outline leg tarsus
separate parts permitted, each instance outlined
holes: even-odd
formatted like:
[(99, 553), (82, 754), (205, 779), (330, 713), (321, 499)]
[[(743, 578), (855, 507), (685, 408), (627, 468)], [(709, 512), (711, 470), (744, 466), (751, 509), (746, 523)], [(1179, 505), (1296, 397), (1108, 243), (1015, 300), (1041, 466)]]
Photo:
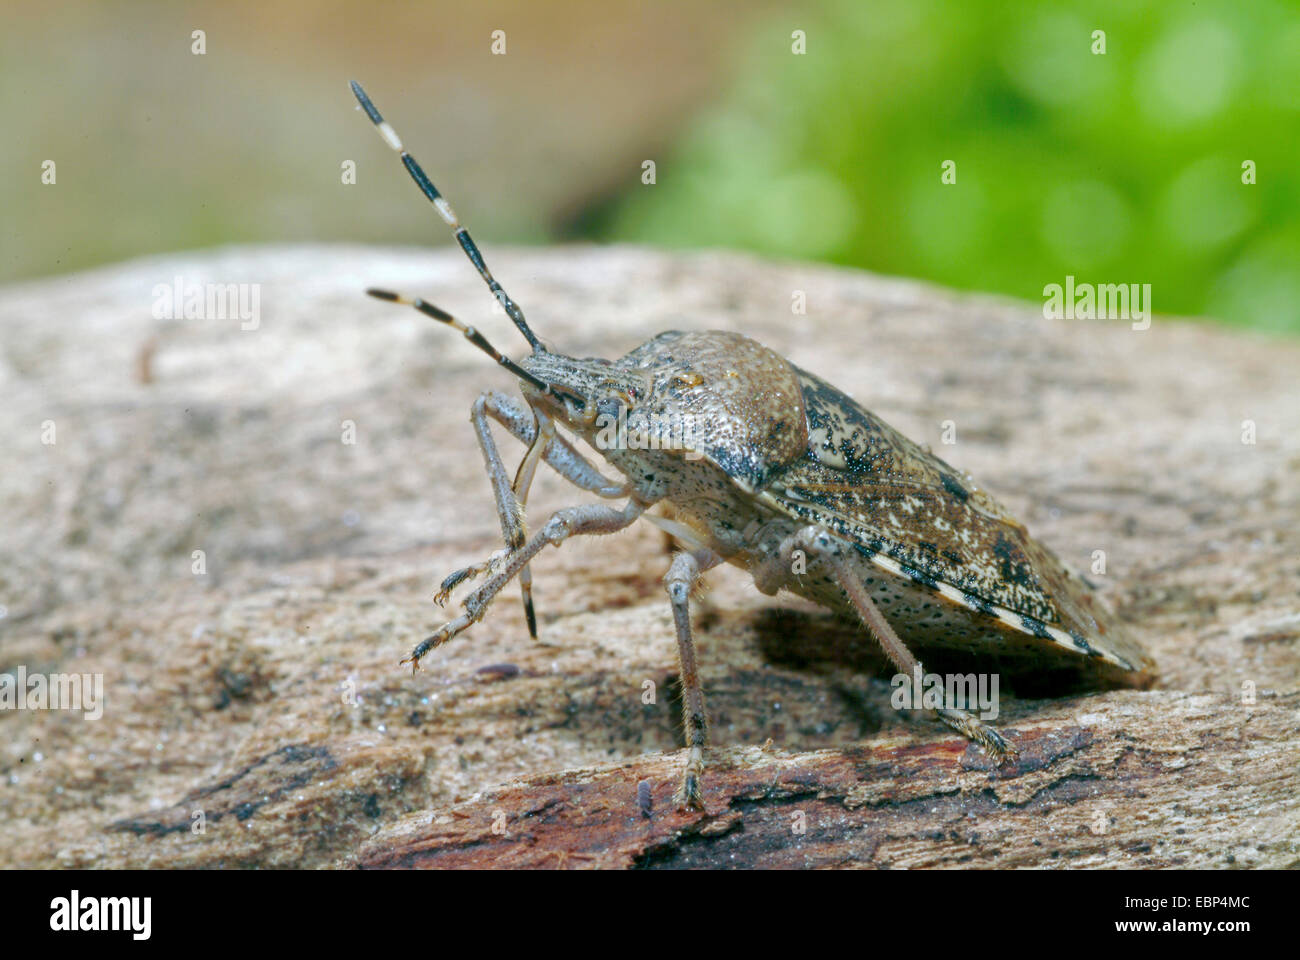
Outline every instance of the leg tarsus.
[(410, 662), (417, 667), (421, 658), (481, 619), (498, 593), (547, 545), (558, 546), (571, 536), (608, 534), (620, 531), (631, 525), (645, 510), (647, 505), (630, 500), (623, 508), (618, 509), (602, 504), (591, 504), (560, 509), (553, 514), (544, 527), (519, 550), (509, 553), (504, 559), (504, 564), (463, 601), (464, 613), (445, 624), (418, 644), (402, 663)]
[(481, 608), (476, 614), (468, 612), (459, 616), (440, 627), (432, 634), (416, 645), (409, 656), (400, 661), (399, 666), (411, 662), (413, 675), (419, 668), (421, 659), (431, 651), (447, 642), (482, 617), (483, 610)]
[(453, 590), (464, 582), (476, 578), (484, 573), (492, 573), (509, 554), (509, 549), (502, 549), (493, 554), (488, 560), (481, 563), (468, 566), (455, 571), (443, 580), (433, 600), (440, 606), (444, 606)]
[(1019, 750), (994, 729), (968, 713), (954, 708), (943, 707), (935, 710), (936, 715), (946, 724), (963, 735), (979, 744), (990, 758), (998, 765), (1018, 756)]

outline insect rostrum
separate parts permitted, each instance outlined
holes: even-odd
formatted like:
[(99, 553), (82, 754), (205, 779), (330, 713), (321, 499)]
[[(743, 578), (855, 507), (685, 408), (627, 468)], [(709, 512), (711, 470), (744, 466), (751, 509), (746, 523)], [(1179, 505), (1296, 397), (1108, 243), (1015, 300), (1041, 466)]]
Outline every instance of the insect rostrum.
[[(450, 206), (356, 83), (352, 92), (443, 220), (532, 349), (518, 364), (499, 352), (478, 331), (423, 300), (371, 289), (379, 299), (408, 304), (457, 330), (517, 377), (524, 402), (488, 390), (473, 404), (472, 419), (494, 494), (506, 549), (447, 577), (436, 599), (442, 604), (461, 583), (485, 578), (463, 601), (463, 612), (418, 644), (406, 660), (416, 667), (423, 656), (481, 619), (492, 600), (512, 579), (520, 580), (530, 632), (536, 636), (529, 564), (538, 553), (575, 535), (613, 534), (642, 519), (664, 528), (683, 549), (672, 560), (665, 583), (676, 627), (688, 758), (679, 796), (685, 804), (701, 807), (706, 718), (688, 610), (691, 589), (704, 572), (724, 561), (744, 569), (766, 595), (784, 589), (860, 620), (900, 672), (911, 677), (919, 666), (912, 649), (973, 651), (1001, 661), (1073, 662), (1105, 681), (1142, 685), (1152, 680), (1153, 662), (1093, 597), (1090, 589), (969, 478), (897, 432), (842, 392), (744, 335), (720, 331), (661, 333), (617, 360), (571, 357), (546, 350), (489, 269)], [(621, 505), (590, 504), (559, 510), (535, 533), (527, 530), (522, 507), (541, 461), (582, 490)], [(935, 713), (1000, 761), (1017, 750), (978, 718), (945, 703)], [(494, 420), (527, 446), (522, 462), (512, 478), (497, 448), (489, 423)], [(612, 416), (623, 418), (631, 435), (667, 442), (602, 445), (597, 437)], [(565, 438), (566, 431), (594, 446), (622, 479), (610, 479)], [(662, 424), (695, 424), (691, 431), (658, 438)]]

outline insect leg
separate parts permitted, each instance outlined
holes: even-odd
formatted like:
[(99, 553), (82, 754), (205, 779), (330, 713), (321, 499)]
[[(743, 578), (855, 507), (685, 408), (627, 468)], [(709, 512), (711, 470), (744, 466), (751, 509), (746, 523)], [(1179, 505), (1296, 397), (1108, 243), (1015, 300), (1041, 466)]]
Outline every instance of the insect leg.
[[(518, 550), (524, 543), (526, 538), (522, 507), (517, 498), (503, 461), (491, 432), (485, 413), (487, 393), (476, 399), (471, 411), (471, 419), (484, 460), (497, 509), (507, 553)], [(443, 581), (434, 600), (440, 605), (444, 604), (456, 586), (485, 572), (494, 571), (503, 555), (496, 554), (486, 562), (469, 566), (454, 572)]]
[[(614, 499), (628, 496), (631, 484), (609, 480), (571, 445), (562, 435), (556, 434), (549, 443), (542, 457), (548, 465), (568, 481), (581, 489), (606, 499)], [(489, 390), (480, 395), (475, 404), (504, 427), (519, 441), (531, 445), (536, 435), (534, 415), (531, 408), (500, 392)]]
[[(512, 488), (518, 504), (520, 522), (522, 526), (520, 542), (510, 546), (516, 550), (526, 536), (526, 518), (524, 512), (532, 481), (541, 455), (555, 434), (554, 423), (540, 411), (533, 409), (537, 427), (537, 437), (528, 449), (519, 467)], [(519, 578), (527, 625), (531, 639), (537, 640), (536, 618), (532, 595), (532, 578), (530, 566), (526, 565), (520, 570)]]
[(443, 644), (483, 617), (488, 606), (503, 587), (547, 545), (559, 546), (571, 536), (615, 533), (628, 527), (644, 512), (648, 505), (632, 500), (620, 509), (600, 504), (590, 504), (561, 509), (552, 514), (545, 526), (520, 549), (510, 554), (499, 569), (463, 602), (465, 613), (446, 623), (433, 634), (421, 641), (401, 663), (410, 663), (418, 670), (419, 660), (431, 650)]
[[(862, 620), (898, 671), (910, 677), (923, 668), (898, 636), (872, 599), (852, 567), (844, 560), (829, 533), (821, 527), (811, 526), (802, 529), (782, 545), (781, 553), (786, 556), (792, 547), (802, 548), (811, 556), (817, 556), (831, 572)], [(967, 712), (944, 705), (934, 711), (941, 720), (968, 738), (980, 744), (988, 755), (998, 763), (1019, 752), (997, 732)]]
[[(488, 416), (501, 424), (517, 439), (531, 447), (536, 443), (537, 431), (532, 409), (497, 391), (484, 391), (472, 405), (471, 420), (484, 458), (505, 540), (510, 549), (484, 562), (457, 570), (443, 581), (434, 601), (444, 605), (455, 587), (485, 572), (493, 571), (502, 557), (525, 542), (522, 505), (518, 500), (487, 422)], [(607, 499), (620, 498), (628, 495), (631, 487), (626, 483), (615, 483), (604, 476), (561, 436), (556, 433), (549, 441), (541, 457), (561, 476), (579, 488)]]
[[(519, 544), (523, 542), (524, 507), (539, 458), (544, 460), (563, 477), (583, 489), (605, 498), (625, 497), (631, 489), (629, 483), (616, 484), (606, 478), (562, 437), (557, 436), (552, 422), (534, 409), (522, 407), (504, 395), (490, 391), (481, 395), (475, 406), (476, 412), (485, 412), (504, 425), (517, 438), (529, 445), (529, 449), (520, 467), (512, 488), (518, 501), (521, 534)], [(526, 566), (519, 574), (530, 637), (537, 639), (536, 622), (531, 593), (531, 570)], [(502, 503), (498, 497), (499, 513)], [(485, 425), (479, 429), (486, 431)]]
[(511, 551), (503, 548), (495, 553), (486, 561), (458, 569), (444, 579), (433, 600), (440, 606), (444, 606), (453, 590), (462, 583), (474, 579), (482, 574), (493, 572)]
[(685, 773), (677, 795), (677, 803), (696, 809), (704, 809), (701, 787), (704, 765), (704, 748), (707, 736), (707, 720), (703, 693), (699, 678), (689, 610), (689, 595), (703, 572), (721, 563), (723, 559), (708, 549), (693, 553), (683, 552), (676, 554), (664, 581), (671, 603), (677, 636), (680, 682), (682, 693), (683, 727), (689, 753)]

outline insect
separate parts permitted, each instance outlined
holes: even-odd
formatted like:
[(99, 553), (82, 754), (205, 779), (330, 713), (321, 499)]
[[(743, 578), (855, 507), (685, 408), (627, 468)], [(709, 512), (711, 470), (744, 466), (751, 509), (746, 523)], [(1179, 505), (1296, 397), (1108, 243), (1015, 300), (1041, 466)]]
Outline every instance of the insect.
[[(676, 630), (687, 757), (677, 801), (701, 809), (706, 720), (688, 601), (702, 574), (725, 561), (749, 572), (757, 588), (770, 596), (784, 589), (857, 619), (872, 634), (899, 672), (910, 677), (921, 668), (912, 648), (972, 652), (991, 660), (1052, 665), (1066, 662), (1103, 681), (1145, 685), (1155, 665), (1077, 578), (969, 477), (906, 438), (839, 390), (746, 336), (721, 331), (661, 333), (617, 360), (569, 357), (546, 349), (487, 267), (478, 248), (447, 202), (356, 82), (351, 83), (357, 101), (442, 218), (532, 351), (518, 363), (499, 352), (477, 330), (422, 299), (370, 288), (372, 297), (407, 305), (457, 330), (517, 378), (525, 403), (489, 389), (475, 400), (471, 418), (486, 465), (506, 548), (445, 578), (436, 599), (441, 606), (464, 581), (486, 578), (463, 602), (463, 611), (417, 644), (404, 662), (417, 669), (421, 658), (482, 619), (490, 603), (513, 579), (519, 579), (530, 636), (537, 637), (529, 565), (541, 551), (578, 535), (613, 535), (643, 518), (668, 532), (680, 546), (664, 579)], [(622, 505), (596, 503), (560, 509), (530, 535), (523, 512), (533, 477), (542, 462), (579, 489)], [(1017, 749), (983, 721), (945, 701), (934, 713), (1000, 763)], [(496, 421), (527, 448), (512, 478), (495, 444), (489, 421)], [(566, 432), (587, 441), (623, 479), (610, 479), (565, 437)]]

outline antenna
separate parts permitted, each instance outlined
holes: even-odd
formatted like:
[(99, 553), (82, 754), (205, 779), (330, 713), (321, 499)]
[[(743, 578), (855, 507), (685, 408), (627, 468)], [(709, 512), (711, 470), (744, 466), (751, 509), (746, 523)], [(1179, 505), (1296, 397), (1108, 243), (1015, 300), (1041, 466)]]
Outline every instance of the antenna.
[(401, 140), (391, 125), (385, 121), (357, 81), (350, 81), (350, 86), (360, 105), (385, 141), (396, 151), (411, 177), (445, 222), (453, 229), (455, 238), (492, 292), (528, 342), (533, 352), (547, 352), (527, 323), (520, 307), (511, 299), (488, 269), (480, 251), (465, 227), (460, 224), (452, 207), (440, 193), (418, 163), (405, 149)]
[(514, 361), (501, 353), (480, 333), (473, 326), (469, 326), (435, 305), (418, 298), (410, 298), (388, 290), (370, 288), (365, 292), (376, 299), (411, 306), (423, 314), (461, 331), (464, 337), (517, 377), (527, 382), (537, 389), (563, 400), (568, 400), (581, 409), (586, 407), (582, 398), (545, 381), (521, 367)]

